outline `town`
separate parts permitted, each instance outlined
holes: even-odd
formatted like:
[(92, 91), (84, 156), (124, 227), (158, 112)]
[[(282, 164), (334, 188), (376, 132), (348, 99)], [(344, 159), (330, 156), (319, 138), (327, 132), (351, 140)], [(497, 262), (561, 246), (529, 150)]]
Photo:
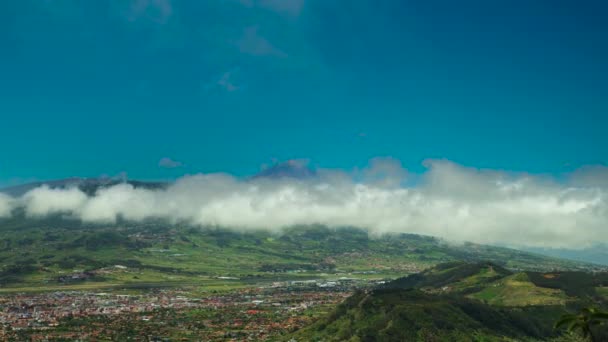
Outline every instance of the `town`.
[(142, 290), (114, 289), (102, 292), (82, 291), (62, 291), (35, 293), (23, 293), (0, 296), (0, 340), (12, 340), (48, 341), (69, 339), (118, 340), (126, 339), (145, 340), (164, 340), (197, 339), (215, 341), (246, 340), (266, 340), (289, 333), (307, 324), (342, 301), (357, 289), (373, 286), (382, 283), (383, 279), (366, 279), (341, 278), (331, 280), (321, 279), (272, 282), (223, 292), (199, 290), (195, 287), (177, 288), (162, 288)]

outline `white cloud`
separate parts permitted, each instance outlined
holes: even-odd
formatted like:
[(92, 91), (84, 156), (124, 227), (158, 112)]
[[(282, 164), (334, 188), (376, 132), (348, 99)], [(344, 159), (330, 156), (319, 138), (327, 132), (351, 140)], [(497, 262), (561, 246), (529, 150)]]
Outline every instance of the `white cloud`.
[(77, 188), (61, 189), (52, 189), (47, 186), (47, 184), (26, 193), (22, 198), (26, 210), (26, 214), (30, 216), (44, 216), (50, 214), (76, 212), (86, 203), (88, 199), (86, 195)]
[(369, 166), (362, 170), (362, 179), (367, 184), (371, 184), (382, 187), (398, 187), (406, 180), (407, 172), (402, 166), (401, 162), (396, 159), (388, 157), (379, 157), (370, 159)]
[[(374, 159), (364, 171), (348, 174), (341, 171), (319, 170), (320, 179), (304, 180), (289, 179), (244, 181), (225, 174), (202, 174), (183, 177), (166, 189), (156, 191), (140, 189), (124, 184), (101, 190), (94, 196), (88, 197), (77, 189), (53, 190), (45, 187), (33, 190), (17, 200), (31, 216), (59, 212), (71, 212), (73, 216), (86, 221), (111, 222), (118, 217), (134, 220), (157, 217), (175, 221), (187, 221), (202, 225), (218, 225), (239, 229), (268, 229), (277, 230), (290, 225), (319, 223), (331, 226), (357, 226), (370, 229), (373, 233), (403, 232), (433, 235), (456, 241), (469, 241), (520, 246), (583, 248), (600, 241), (608, 241), (608, 187), (602, 182), (594, 184), (587, 177), (583, 187), (574, 181), (560, 182), (546, 177), (467, 168), (445, 160), (429, 160), (424, 163), (428, 169), (414, 186), (402, 186), (408, 174), (396, 159)], [(7, 200), (0, 198), (0, 207)]]
[(586, 166), (579, 169), (574, 172), (570, 175), (570, 181), (577, 186), (588, 187), (600, 186), (608, 188), (608, 167), (597, 165), (592, 166)]
[(178, 168), (183, 166), (183, 163), (172, 159), (167, 157), (163, 157), (165, 158), (161, 158), (158, 163), (158, 166), (164, 168)]
[(14, 205), (14, 200), (10, 197), (7, 195), (0, 193), (0, 218), (10, 216)]
[(120, 184), (106, 189), (102, 189), (93, 197), (89, 198), (89, 200), (76, 211), (77, 216), (85, 221), (100, 222), (114, 222), (118, 216), (122, 217), (129, 220), (140, 220), (151, 217), (156, 217), (155, 209), (162, 206), (162, 203), (156, 203), (159, 194), (152, 191), (132, 188), (133, 186), (126, 184)]

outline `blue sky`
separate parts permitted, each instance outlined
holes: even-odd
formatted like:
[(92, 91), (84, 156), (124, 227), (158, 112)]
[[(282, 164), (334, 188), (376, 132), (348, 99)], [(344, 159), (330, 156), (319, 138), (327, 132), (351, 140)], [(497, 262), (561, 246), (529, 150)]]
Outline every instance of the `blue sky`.
[[(112, 0), (100, 1), (54, 0), (2, 1), (0, 16), (0, 185), (27, 180), (126, 173), (132, 178), (167, 179), (186, 173), (223, 171), (238, 175), (254, 174), (264, 162), (308, 157), (316, 165), (331, 168), (363, 167), (371, 157), (388, 156), (401, 160), (404, 166), (416, 172), (423, 171), (422, 160), (442, 157), (471, 167), (558, 174), (586, 165), (608, 164), (608, 21), (605, 1), (519, 1), (205, 0)], [(162, 163), (158, 163), (164, 157), (177, 163)]]

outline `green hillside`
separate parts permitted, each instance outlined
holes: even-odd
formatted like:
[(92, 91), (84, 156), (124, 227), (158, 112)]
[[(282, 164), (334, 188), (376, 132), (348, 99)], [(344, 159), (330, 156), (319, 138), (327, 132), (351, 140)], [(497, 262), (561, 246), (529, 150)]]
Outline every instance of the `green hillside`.
[[(87, 225), (60, 217), (37, 219), (17, 217), (0, 220), (0, 291), (22, 288), (28, 288), (84, 285), (88, 288), (122, 284), (149, 284), (198, 283), (219, 277), (240, 278), (232, 283), (236, 286), (267, 280), (332, 276), (390, 278), (418, 272), (437, 264), (459, 260), (471, 262), (488, 260), (497, 265), (480, 277), (489, 282), (509, 272), (504, 268), (534, 270), (597, 270), (599, 266), (541, 256), (509, 249), (471, 244), (450, 245), (434, 238), (409, 234), (391, 235), (372, 237), (364, 230), (353, 228), (332, 229), (322, 226), (308, 226), (292, 227), (279, 232), (259, 231), (240, 232), (216, 227), (193, 227), (186, 224), (173, 224), (151, 221), (144, 223), (120, 222), (114, 225)], [(471, 280), (463, 279), (459, 286), (466, 288)]]
[(509, 306), (544, 305), (565, 305), (572, 302), (577, 302), (593, 304), (605, 304), (606, 300), (606, 286), (608, 286), (608, 272), (595, 272), (563, 271), (536, 272), (532, 271), (522, 272), (513, 272), (491, 262), (468, 263), (464, 262), (450, 262), (433, 267), (422, 272), (396, 279), (382, 287), (387, 288), (408, 289), (412, 288), (421, 290), (428, 293), (451, 294), (455, 293), (485, 302), (492, 305)]
[[(563, 314), (585, 306), (608, 307), (605, 287), (608, 283), (608, 273), (554, 272), (513, 272), (490, 262), (469, 263), (451, 262), (428, 269), (420, 273), (397, 279), (371, 291), (359, 291), (328, 315), (293, 335), (295, 341), (522, 341), (532, 341), (554, 339), (561, 341), (576, 340), (576, 337), (562, 336), (563, 331), (554, 329), (553, 324)], [(599, 325), (597, 335), (608, 338), (608, 331)]]
[(379, 289), (368, 293), (358, 292), (338, 307), (334, 312), (310, 326), (295, 333), (292, 337), (297, 341), (516, 341), (529, 338), (539, 339), (556, 335), (551, 328), (551, 322), (561, 314), (561, 309), (553, 307), (529, 308), (517, 310), (498, 308), (464, 298), (428, 294), (419, 290)]
[(490, 262), (470, 263), (459, 261), (441, 264), (420, 273), (397, 279), (386, 286), (388, 288), (416, 288), (423, 289), (430, 292), (472, 292), (496, 280), (512, 274), (509, 270)]
[(483, 290), (470, 295), (471, 298), (478, 299), (488, 304), (504, 306), (552, 305), (558, 305), (562, 306), (566, 304), (567, 296), (562, 290), (542, 287), (538, 286), (531, 282), (526, 273), (519, 273), (503, 278), (487, 285)]

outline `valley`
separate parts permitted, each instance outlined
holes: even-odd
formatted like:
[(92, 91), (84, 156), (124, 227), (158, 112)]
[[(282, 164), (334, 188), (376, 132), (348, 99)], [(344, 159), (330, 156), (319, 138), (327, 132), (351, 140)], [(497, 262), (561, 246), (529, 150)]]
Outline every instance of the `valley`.
[[(319, 225), (291, 227), (280, 232), (260, 231), (238, 231), (215, 227), (199, 227), (151, 221), (142, 223), (123, 222), (115, 225), (89, 225), (59, 217), (39, 219), (13, 217), (2, 222), (0, 289), (0, 318), (4, 339), (61, 340), (79, 336), (86, 339), (113, 340), (131, 337), (147, 340), (178, 340), (203, 338), (210, 341), (251, 340), (325, 340), (331, 324), (315, 333), (320, 324), (364, 293), (421, 301), (430, 308), (443, 304), (447, 297), (474, 304), (485, 310), (511, 310), (522, 307), (548, 315), (543, 327), (547, 330), (547, 322), (577, 303), (603, 303), (608, 285), (599, 275), (606, 270), (603, 266), (559, 259), (503, 248), (472, 244), (450, 244), (435, 238), (410, 234), (371, 236), (364, 230), (353, 228), (334, 229)], [(515, 336), (528, 333), (514, 330), (484, 330), (487, 322), (470, 322), (457, 330), (464, 334), (474, 331), (481, 336)], [(361, 327), (347, 325), (354, 335), (359, 337)], [(416, 293), (390, 294), (401, 289), (416, 289)], [(533, 337), (556, 335), (545, 330)], [(365, 318), (363, 322), (376, 322), (376, 318)]]

